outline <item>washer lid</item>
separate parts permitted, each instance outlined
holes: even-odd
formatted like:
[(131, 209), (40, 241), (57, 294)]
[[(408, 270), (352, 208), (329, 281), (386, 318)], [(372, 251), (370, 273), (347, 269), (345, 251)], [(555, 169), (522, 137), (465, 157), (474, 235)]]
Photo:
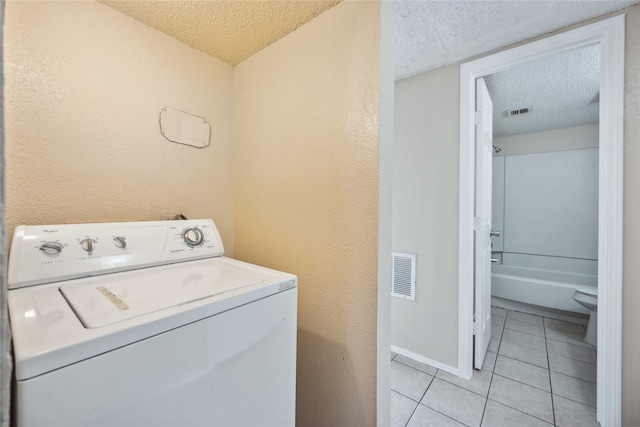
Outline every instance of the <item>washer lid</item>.
[(168, 308), (192, 302), (243, 287), (264, 282), (261, 278), (240, 270), (211, 262), (186, 265), (172, 265), (123, 273), (114, 279), (108, 275), (80, 280), (76, 283), (70, 283), (58, 288), (86, 328), (97, 328)]

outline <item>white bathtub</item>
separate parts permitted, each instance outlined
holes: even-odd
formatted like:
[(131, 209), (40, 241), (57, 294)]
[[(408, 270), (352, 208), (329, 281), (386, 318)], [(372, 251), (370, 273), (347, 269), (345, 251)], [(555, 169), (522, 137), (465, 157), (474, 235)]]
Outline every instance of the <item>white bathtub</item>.
[(515, 266), (503, 265), (492, 265), (492, 295), (496, 297), (537, 306), (570, 312), (589, 314), (588, 310), (574, 301), (572, 297), (576, 286), (597, 286), (597, 276)]

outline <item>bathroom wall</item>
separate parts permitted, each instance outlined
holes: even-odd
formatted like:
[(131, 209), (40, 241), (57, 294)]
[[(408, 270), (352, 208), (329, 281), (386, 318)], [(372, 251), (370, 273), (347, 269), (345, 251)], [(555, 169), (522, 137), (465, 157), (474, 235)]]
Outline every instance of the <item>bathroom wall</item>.
[[(97, 2), (12, 2), (6, 2), (4, 32), (5, 44), (6, 165), (7, 229), (9, 237), (17, 225), (85, 222), (159, 220), (162, 213), (182, 213), (191, 218), (212, 217), (219, 227), (227, 254), (233, 254), (233, 197), (232, 176), (233, 68)], [(210, 147), (199, 149), (169, 142), (159, 132), (159, 112), (166, 105), (200, 116), (209, 122), (212, 130)]]
[[(534, 133), (512, 137), (496, 138), (495, 144), (507, 147), (510, 153), (517, 153), (519, 147), (525, 147), (527, 154), (494, 156), (493, 207), (492, 229), (501, 231), (500, 237), (492, 239), (494, 252), (504, 252), (504, 262), (542, 268), (553, 265), (554, 269), (596, 275), (598, 242), (597, 233), (598, 209), (598, 148), (559, 150), (557, 146), (548, 152), (545, 147), (558, 140), (560, 148), (571, 144), (563, 139), (571, 132), (581, 134), (585, 129), (591, 131), (573, 142), (574, 147), (597, 146), (598, 130), (597, 124), (590, 126)], [(537, 153), (532, 148), (540, 147)], [(524, 139), (528, 144), (521, 144)]]
[(640, 208), (640, 82), (636, 76), (640, 76), (640, 4), (626, 10), (625, 65), (624, 139), (624, 213), (623, 282), (622, 327), (622, 425), (627, 426), (640, 425), (640, 380), (640, 364), (637, 356), (640, 352), (640, 288), (640, 261)]
[(493, 143), (502, 149), (499, 153), (494, 154), (494, 159), (506, 156), (582, 149), (587, 148), (595, 148), (599, 146), (598, 140), (599, 124), (591, 124), (589, 125), (577, 126), (510, 136), (499, 137), (495, 137)]
[[(420, 262), (436, 252), (438, 265), (446, 265), (453, 277), (443, 281), (441, 277), (427, 274), (419, 277), (417, 294), (432, 300), (430, 307), (436, 314), (416, 310), (404, 325), (396, 325), (397, 319), (392, 311), (392, 345), (394, 341), (393, 330), (414, 328), (416, 345), (420, 344), (424, 357), (441, 360), (455, 368), (458, 360), (450, 356), (445, 360), (440, 354), (455, 354), (457, 350), (457, 332), (458, 302), (457, 297), (458, 219), (458, 137), (459, 63), (424, 73), (418, 76), (396, 82), (396, 90), (404, 94), (395, 98), (397, 112), (417, 110), (403, 120), (396, 114), (396, 155), (410, 140), (397, 136), (414, 134), (425, 146), (408, 151), (425, 163), (423, 170), (412, 168), (413, 173), (403, 178), (396, 173), (393, 186), (408, 186), (418, 198), (426, 189), (431, 192), (435, 187), (446, 196), (433, 201), (433, 210), (418, 223), (410, 219), (416, 214), (409, 209), (393, 211), (393, 231), (404, 229), (407, 234), (425, 229), (433, 233), (424, 233), (426, 241), (412, 246), (397, 246), (394, 235), (393, 250), (417, 253), (419, 269), (424, 269)], [(637, 362), (637, 356), (640, 352), (640, 288), (640, 262), (640, 196), (640, 85), (636, 77), (640, 74), (640, 4), (614, 14), (626, 13), (625, 61), (624, 166), (624, 231), (622, 339), (622, 399), (623, 425), (640, 425), (640, 381), (640, 366)], [(423, 328), (426, 316), (435, 316), (435, 321), (447, 328), (453, 327), (446, 340), (440, 340), (441, 331)], [(430, 125), (442, 130), (435, 135), (425, 130)], [(453, 150), (453, 155), (439, 156), (442, 150)], [(432, 168), (437, 172), (444, 171), (445, 175), (437, 175)], [(451, 216), (455, 219), (443, 221)], [(449, 78), (442, 78), (448, 72)]]
[(454, 64), (396, 82), (395, 101), (395, 124), (392, 229), (392, 247), (394, 251), (416, 254), (416, 301), (391, 298), (391, 345), (450, 367), (457, 367), (457, 337), (458, 269), (457, 261), (458, 245), (458, 170), (457, 166), (459, 154), (458, 126), (459, 104), (458, 96), (459, 66)]
[(303, 426), (376, 425), (376, 331), (378, 252), (378, 145), (380, 95), (380, 3), (348, 1), (339, 4), (237, 66), (235, 70), (234, 117), (235, 256), (240, 259), (291, 272), (299, 276), (297, 408), (297, 424)]

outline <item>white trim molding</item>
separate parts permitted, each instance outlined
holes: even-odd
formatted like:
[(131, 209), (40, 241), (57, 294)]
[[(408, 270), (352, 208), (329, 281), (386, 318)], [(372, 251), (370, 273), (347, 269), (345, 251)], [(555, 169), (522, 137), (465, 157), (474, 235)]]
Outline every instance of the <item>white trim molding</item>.
[(475, 169), (474, 164), (474, 140), (475, 80), (529, 61), (597, 43), (601, 46), (599, 182), (598, 312), (597, 405), (597, 418), (603, 427), (621, 425), (621, 362), (623, 223), (623, 120), (624, 98), (624, 15), (620, 15), (462, 64), (460, 68), (460, 108), (459, 255), (459, 302), (458, 375), (470, 379), (472, 372), (473, 337), (473, 218)]
[(451, 374), (458, 376), (458, 371), (456, 368), (442, 363), (407, 350), (397, 346), (391, 345), (391, 351), (403, 356), (405, 356), (416, 361), (430, 366), (437, 369), (442, 370)]

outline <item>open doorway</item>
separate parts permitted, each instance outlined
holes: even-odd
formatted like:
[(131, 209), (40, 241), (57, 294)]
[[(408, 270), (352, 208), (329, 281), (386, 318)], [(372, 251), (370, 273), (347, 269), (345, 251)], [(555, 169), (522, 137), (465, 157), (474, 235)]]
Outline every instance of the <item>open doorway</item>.
[(459, 375), (467, 378), (471, 377), (472, 365), (474, 273), (473, 266), (475, 168), (474, 164), (475, 88), (476, 79), (500, 72), (526, 62), (589, 46), (598, 45), (602, 56), (602, 71), (600, 79), (599, 173), (597, 257), (599, 293), (598, 306), (598, 393), (598, 421), (608, 425), (620, 424), (621, 355), (620, 350), (621, 331), (620, 310), (621, 305), (622, 205), (622, 131), (624, 17), (617, 17), (464, 64), (461, 68), (460, 188), (459, 325)]
[[(595, 346), (597, 311), (591, 316), (590, 311), (579, 302), (588, 297), (597, 305), (598, 201), (598, 133), (600, 74), (600, 45), (594, 44), (531, 61), (479, 79), (477, 85), (484, 82), (492, 102), (492, 133), (486, 137), (476, 130), (477, 147), (485, 140), (484, 151), (492, 164), (483, 174), (483, 165), (476, 159), (476, 217), (481, 217), (477, 207), (489, 206), (486, 231), (476, 231), (476, 291), (483, 285), (482, 292), (476, 292), (475, 315), (477, 324), (480, 312), (490, 312), (490, 307), (483, 307), (481, 302), (490, 302), (495, 306), (540, 316), (535, 322), (554, 328), (549, 334), (560, 340), (582, 345), (584, 336), (591, 346)], [(481, 351), (482, 337), (478, 329), (474, 339), (474, 368), (480, 369), (484, 355)], [(506, 322), (491, 318), (484, 329), (488, 330), (493, 322), (494, 351)], [(479, 270), (478, 245), (482, 240), (487, 240), (488, 259), (484, 270)], [(507, 323), (508, 339), (514, 328), (526, 328), (511, 318)], [(573, 331), (575, 336), (557, 336), (552, 333), (559, 328)], [(477, 90), (478, 111), (483, 111), (480, 100), (483, 93)], [(595, 363), (589, 379), (595, 384)], [(544, 335), (544, 330), (535, 329), (526, 331)], [(588, 361), (596, 362), (593, 347)], [(486, 186), (478, 185), (485, 180), (494, 181)], [(487, 270), (490, 274), (479, 277), (478, 272)], [(590, 325), (586, 337), (582, 325)], [(532, 340), (533, 351), (541, 350)]]

